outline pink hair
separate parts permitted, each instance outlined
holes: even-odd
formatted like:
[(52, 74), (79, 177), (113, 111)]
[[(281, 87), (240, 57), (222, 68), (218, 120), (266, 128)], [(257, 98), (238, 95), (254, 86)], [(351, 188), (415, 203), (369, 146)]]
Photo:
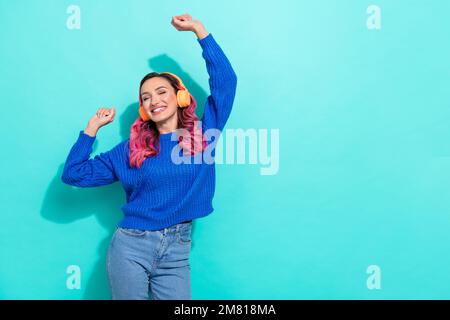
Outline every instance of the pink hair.
[[(129, 163), (131, 167), (135, 167), (140, 168), (147, 157), (156, 156), (159, 152), (159, 131), (157, 130), (156, 123), (151, 120), (147, 121), (143, 121), (141, 117), (140, 117), (131, 125)], [(182, 108), (178, 107), (177, 113), (178, 117), (178, 129), (185, 129), (186, 133), (179, 136), (179, 141), (178, 145), (182, 148), (185, 155), (193, 155), (199, 152), (203, 152), (207, 145), (200, 128), (196, 124), (199, 120), (195, 113), (196, 103), (194, 97), (190, 95), (192, 101), (188, 107)], [(178, 81), (169, 75), (164, 75), (164, 77), (179, 88)], [(139, 94), (140, 103), (141, 98)]]

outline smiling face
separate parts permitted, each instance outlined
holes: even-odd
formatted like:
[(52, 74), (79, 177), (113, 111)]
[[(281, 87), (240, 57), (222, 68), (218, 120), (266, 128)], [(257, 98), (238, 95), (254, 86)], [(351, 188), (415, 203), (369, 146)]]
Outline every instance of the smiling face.
[(175, 90), (168, 80), (162, 77), (153, 77), (144, 82), (141, 88), (141, 95), (143, 107), (146, 113), (150, 116), (151, 120), (157, 123), (165, 121), (172, 117), (176, 117), (178, 108), (176, 92)]

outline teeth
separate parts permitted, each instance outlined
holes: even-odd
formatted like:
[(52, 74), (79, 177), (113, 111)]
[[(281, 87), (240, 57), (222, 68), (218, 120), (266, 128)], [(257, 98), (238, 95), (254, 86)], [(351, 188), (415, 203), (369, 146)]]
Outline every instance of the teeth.
[(151, 111), (154, 112), (152, 113), (158, 112), (164, 109), (164, 107), (161, 107), (157, 108)]

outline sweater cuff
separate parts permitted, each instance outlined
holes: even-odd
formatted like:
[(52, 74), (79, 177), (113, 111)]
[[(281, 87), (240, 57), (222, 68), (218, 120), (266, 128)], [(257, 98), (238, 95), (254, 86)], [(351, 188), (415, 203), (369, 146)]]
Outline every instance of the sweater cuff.
[(210, 32), (205, 38), (201, 39), (197, 38), (197, 40), (203, 49), (214, 44), (215, 40)]
[(92, 137), (84, 132), (84, 130), (81, 130), (77, 141), (75, 145), (77, 150), (79, 153), (84, 155), (86, 154), (90, 154), (92, 151), (92, 146), (95, 140), (96, 140), (96, 136)]
[(79, 139), (87, 140), (85, 141), (88, 142), (92, 142), (93, 144), (94, 140), (95, 142), (96, 136), (93, 137), (85, 133), (84, 130), (81, 130), (79, 135)]

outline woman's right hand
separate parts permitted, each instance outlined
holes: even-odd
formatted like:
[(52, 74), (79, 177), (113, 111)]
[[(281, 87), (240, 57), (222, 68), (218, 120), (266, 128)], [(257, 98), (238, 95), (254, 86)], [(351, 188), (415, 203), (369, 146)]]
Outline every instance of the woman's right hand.
[(112, 122), (113, 122), (115, 115), (115, 108), (113, 107), (111, 108), (99, 108), (94, 116), (89, 120), (88, 125), (85, 131), (88, 135), (95, 136), (98, 130), (102, 127)]

